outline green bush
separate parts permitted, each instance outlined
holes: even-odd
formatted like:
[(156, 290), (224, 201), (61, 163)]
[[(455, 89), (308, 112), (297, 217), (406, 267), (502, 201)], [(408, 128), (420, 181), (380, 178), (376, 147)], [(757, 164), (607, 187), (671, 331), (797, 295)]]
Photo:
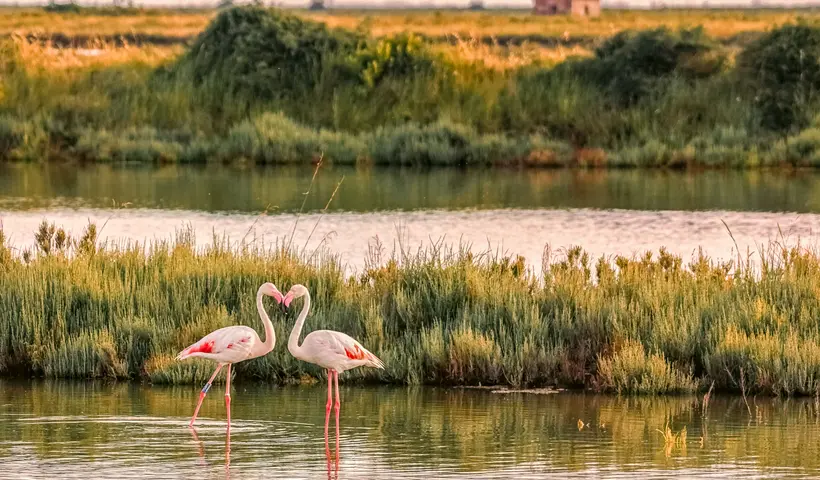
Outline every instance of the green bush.
[(206, 84), (216, 91), (226, 92), (250, 100), (268, 100), (311, 90), (319, 81), (324, 70), (334, 56), (354, 52), (359, 40), (354, 33), (329, 29), (321, 23), (304, 20), (296, 16), (254, 6), (232, 7), (220, 13), (197, 39), (191, 48), (177, 65), (177, 69), (189, 69), (196, 84)]
[(257, 118), (242, 123), (231, 129), (225, 141), (216, 147), (220, 157), (228, 162), (238, 158), (246, 158), (261, 164), (304, 163), (321, 157), (333, 162), (345, 164), (355, 164), (364, 154), (365, 146), (358, 137), (344, 133), (313, 129), (299, 124), (279, 113), (266, 113)]
[(601, 358), (598, 363), (598, 384), (603, 390), (631, 394), (652, 394), (687, 393), (697, 390), (697, 385), (690, 372), (685, 372), (670, 364), (662, 354), (647, 354), (642, 344), (636, 341), (629, 341), (618, 352), (609, 357)]
[(481, 162), (473, 148), (475, 133), (466, 127), (444, 123), (438, 123), (432, 125), (420, 126), (413, 124), (381, 129), (373, 135), (371, 154), (372, 161), (377, 164), (422, 165), (428, 166), (439, 165), (463, 166)]
[(31, 121), (23, 121), (10, 116), (0, 115), (0, 160), (42, 161), (46, 159), (49, 136), (41, 122)]
[(820, 91), (820, 28), (799, 24), (790, 24), (773, 30), (751, 44), (741, 52), (737, 61), (739, 72), (754, 88), (757, 105), (760, 111), (760, 122), (762, 126), (772, 131), (785, 135), (796, 132), (808, 126)]
[(604, 42), (595, 52), (595, 58), (577, 64), (576, 70), (579, 75), (604, 89), (615, 102), (624, 106), (632, 105), (646, 97), (669, 77), (676, 76), (691, 79), (710, 77), (722, 70), (725, 60), (723, 56), (715, 53), (712, 43), (708, 39), (701, 28), (683, 29), (676, 33), (669, 31), (666, 27), (636, 32), (632, 31), (621, 32)]
[(418, 75), (430, 75), (436, 66), (436, 59), (429, 51), (421, 38), (410, 33), (376, 40), (366, 47), (360, 49), (348, 59), (349, 68), (355, 69), (355, 74), (366, 87), (372, 88), (378, 85), (384, 78), (393, 77), (406, 79)]

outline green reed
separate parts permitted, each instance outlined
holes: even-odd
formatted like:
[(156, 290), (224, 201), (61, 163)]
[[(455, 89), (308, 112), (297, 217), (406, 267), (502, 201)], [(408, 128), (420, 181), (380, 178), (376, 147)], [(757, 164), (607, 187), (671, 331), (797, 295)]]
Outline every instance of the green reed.
[[(555, 385), (625, 393), (658, 394), (695, 391), (713, 382), (718, 390), (783, 395), (817, 395), (820, 390), (820, 351), (818, 339), (820, 257), (813, 251), (776, 245), (760, 256), (756, 270), (747, 263), (717, 263), (701, 255), (685, 267), (681, 259), (661, 250), (655, 255), (594, 262), (578, 247), (557, 260), (547, 256), (540, 277), (526, 268), (524, 260), (436, 245), (418, 252), (398, 251), (386, 258), (375, 247), (364, 271), (349, 277), (333, 255), (292, 251), (281, 242), (268, 247), (234, 244), (216, 237), (208, 247), (196, 248), (192, 232), (182, 231), (174, 241), (140, 244), (98, 244), (92, 227), (75, 240), (45, 222), (37, 234), (37, 250), (14, 254), (5, 243), (0, 256), (0, 371), (4, 376), (31, 375), (54, 377), (142, 379), (160, 383), (204, 382), (213, 367), (204, 361), (173, 362), (176, 352), (213, 330), (228, 325), (244, 324), (262, 330), (253, 298), (259, 284), (270, 280), (283, 290), (298, 282), (307, 285), (315, 301), (305, 329), (335, 329), (354, 336), (386, 362), (386, 371), (361, 369), (347, 373), (347, 380), (407, 384), (460, 384)], [(311, 381), (322, 374), (317, 368), (294, 360), (283, 345), (295, 319), (268, 305), (279, 342), (270, 355), (237, 365), (237, 376), (279, 383)]]

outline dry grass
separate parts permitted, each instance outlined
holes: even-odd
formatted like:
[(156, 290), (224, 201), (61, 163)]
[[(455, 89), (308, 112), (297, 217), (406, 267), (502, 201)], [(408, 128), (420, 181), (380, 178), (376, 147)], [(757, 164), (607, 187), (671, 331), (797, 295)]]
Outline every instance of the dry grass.
[(527, 11), (475, 12), (437, 12), (429, 11), (407, 12), (375, 12), (343, 11), (324, 13), (311, 13), (306, 15), (335, 27), (354, 28), (368, 25), (372, 33), (377, 36), (410, 31), (432, 36), (442, 36), (458, 32), (480, 36), (503, 35), (537, 35), (551, 37), (608, 36), (625, 29), (648, 29), (663, 26), (674, 28), (702, 25), (709, 34), (716, 37), (728, 37), (744, 31), (763, 31), (775, 25), (795, 20), (800, 15), (810, 22), (820, 21), (820, 14), (808, 11), (718, 10), (615, 11), (603, 11), (602, 16), (596, 19), (588, 19), (565, 16), (536, 16)]
[(43, 45), (30, 43), (16, 38), (15, 42), (23, 64), (27, 70), (46, 70), (51, 71), (100, 68), (126, 64), (143, 64), (148, 66), (155, 67), (181, 54), (183, 50), (183, 46), (134, 46), (130, 45), (118, 46), (104, 42), (99, 42), (91, 48), (63, 48), (50, 42)]
[[(820, 23), (820, 14), (813, 11), (720, 10), (606, 11), (597, 19), (587, 19), (562, 16), (536, 16), (527, 11), (472, 12), (460, 11), (356, 11), (341, 10), (329, 12), (296, 11), (299, 15), (326, 23), (330, 26), (351, 29), (363, 28), (378, 36), (410, 31), (434, 37), (442, 37), (454, 34), (481, 36), (531, 36), (572, 38), (609, 36), (624, 29), (645, 29), (663, 26), (674, 28), (702, 25), (709, 35), (723, 39), (747, 31), (762, 31), (801, 17), (810, 23)], [(38, 9), (16, 9), (6, 8), (0, 16), (0, 35), (19, 34), (41, 34), (90, 35), (99, 36), (129, 34), (160, 35), (178, 38), (193, 37), (215, 16), (216, 11), (194, 11), (190, 12), (146, 10), (141, 14), (119, 16), (99, 15), (92, 12), (77, 14), (48, 13)]]
[(39, 35), (60, 33), (70, 36), (81, 35), (102, 36), (128, 34), (162, 35), (172, 37), (185, 38), (194, 36), (200, 32), (214, 16), (217, 12), (204, 12), (183, 13), (173, 12), (157, 14), (149, 11), (142, 15), (131, 15), (115, 16), (87, 14), (71, 14), (49, 13), (38, 9), (9, 9), (0, 10), (0, 35), (18, 34), (23, 35), (34, 34)]
[(521, 45), (503, 45), (497, 42), (490, 44), (481, 41), (479, 37), (463, 37), (455, 35), (455, 45), (443, 44), (437, 44), (435, 50), (443, 54), (452, 60), (459, 63), (477, 63), (489, 68), (500, 71), (516, 69), (536, 63), (549, 66), (557, 64), (571, 57), (585, 57), (593, 55), (593, 51), (580, 45), (548, 47), (540, 45), (536, 43), (526, 42)]

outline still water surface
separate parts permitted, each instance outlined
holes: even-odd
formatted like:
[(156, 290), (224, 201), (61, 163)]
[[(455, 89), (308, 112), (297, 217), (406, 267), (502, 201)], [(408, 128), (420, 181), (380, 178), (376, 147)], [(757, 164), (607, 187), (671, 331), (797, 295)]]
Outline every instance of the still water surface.
[[(472, 249), (523, 255), (534, 268), (540, 267), (546, 244), (556, 251), (578, 244), (595, 256), (618, 254), (633, 255), (664, 246), (688, 261), (702, 246), (707, 254), (722, 259), (736, 258), (737, 250), (723, 223), (728, 224), (742, 254), (759, 252), (760, 245), (782, 236), (813, 245), (820, 226), (820, 175), (808, 172), (732, 171), (691, 173), (637, 170), (609, 171), (428, 170), (323, 168), (307, 196), (313, 168), (241, 169), (222, 167), (146, 167), (0, 165), (0, 215), (5, 233), (19, 250), (32, 247), (34, 230), (44, 218), (78, 235), (90, 220), (102, 227), (102, 238), (144, 241), (171, 239), (180, 228), (193, 227), (200, 245), (211, 243), (214, 233), (227, 236), (234, 242), (270, 243), (294, 233), (294, 245), (312, 250), (322, 243), (354, 270), (362, 268), (369, 245), (379, 239), (387, 256), (401, 245), (406, 251), (442, 240), (448, 244), (468, 243)], [(321, 213), (342, 178), (344, 178), (325, 215)], [(295, 217), (305, 200), (304, 216)]]
[[(519, 393), (497, 394), (484, 390), (342, 386), (340, 479), (461, 478), (803, 478), (820, 476), (820, 411), (814, 401), (756, 399), (750, 416), (741, 398), (717, 396), (703, 417), (699, 397), (627, 398), (564, 393), (545, 395)], [(186, 424), (198, 396), (198, 387), (157, 387), (129, 384), (0, 381), (0, 478), (281, 478), (300, 479), (329, 478), (323, 439), (325, 392), (323, 385), (279, 388), (237, 382), (232, 403), (233, 424), (228, 448), (220, 386), (213, 387), (202, 408), (200, 425), (193, 433)], [(658, 430), (668, 424), (675, 433), (686, 427), (686, 442), (667, 446)]]

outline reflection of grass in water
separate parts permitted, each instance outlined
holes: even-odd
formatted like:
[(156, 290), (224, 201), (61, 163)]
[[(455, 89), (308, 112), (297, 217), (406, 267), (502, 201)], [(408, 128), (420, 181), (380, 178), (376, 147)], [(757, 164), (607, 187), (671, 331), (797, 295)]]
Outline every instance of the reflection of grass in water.
[[(595, 464), (627, 471), (672, 467), (658, 450), (665, 450), (667, 443), (657, 430), (669, 426), (678, 441), (670, 453), (677, 458), (673, 468), (708, 467), (723, 461), (731, 463), (743, 457), (759, 467), (820, 468), (820, 430), (810, 401), (757, 400), (766, 421), (750, 425), (741, 399), (716, 396), (712, 401), (712, 416), (721, 420), (710, 422), (705, 454), (675, 455), (683, 446), (679, 428), (697, 432), (701, 424), (697, 398), (659, 397), (631, 398), (567, 394), (547, 395), (508, 394), (501, 397), (484, 391), (428, 388), (343, 388), (342, 429), (370, 449), (377, 448), (384, 460), (399, 467), (406, 464), (408, 454), (414, 454), (414, 460), (435, 469), (445, 465), (469, 472), (489, 471), (500, 466), (548, 461), (551, 467), (576, 471), (588, 468), (590, 457), (578, 451), (595, 448)], [(179, 424), (166, 427), (176, 432), (188, 420), (199, 393), (196, 388), (154, 387), (94, 382), (80, 383), (45, 381), (33, 384), (1, 382), (0, 404), (12, 404), (33, 417), (59, 416), (88, 417), (160, 417)], [(321, 447), (321, 426), (324, 421), (324, 384), (314, 388), (247, 386), (234, 393), (234, 421), (252, 423), (260, 420), (287, 423), (317, 443), (279, 442), (271, 437), (281, 455), (303, 455), (306, 448)], [(6, 442), (25, 441), (37, 446), (37, 456), (61, 459), (70, 447), (73, 455), (102, 456), (108, 446), (141, 429), (132, 425), (124, 431), (121, 423), (92, 422), (75, 424), (15, 421), (0, 424), (0, 435)], [(203, 417), (224, 423), (224, 407), (221, 390), (214, 387), (203, 406)], [(167, 444), (168, 453), (187, 457), (195, 454), (187, 441)], [(265, 428), (265, 435), (286, 435), (279, 427)], [(245, 461), (265, 461), (237, 449)], [(576, 423), (579, 416), (588, 424), (580, 433)], [(430, 455), (419, 458), (417, 453), (432, 451)]]

